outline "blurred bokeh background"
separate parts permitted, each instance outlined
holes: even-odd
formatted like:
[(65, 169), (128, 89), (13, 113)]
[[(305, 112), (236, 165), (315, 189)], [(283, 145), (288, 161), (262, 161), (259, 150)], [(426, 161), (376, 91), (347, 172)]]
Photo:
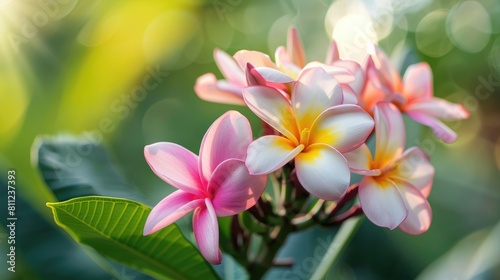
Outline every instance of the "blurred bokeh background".
[[(63, 133), (79, 134), (106, 147), (129, 181), (144, 194), (149, 205), (153, 205), (173, 190), (152, 174), (143, 157), (143, 146), (160, 141), (176, 142), (196, 152), (207, 128), (218, 116), (230, 109), (240, 110), (255, 124), (255, 133), (259, 132), (257, 119), (246, 108), (210, 103), (198, 99), (193, 90), (196, 77), (211, 71), (222, 78), (213, 61), (213, 48), (219, 48), (231, 54), (241, 49), (258, 50), (273, 55), (277, 46), (285, 44), (287, 28), (293, 24), (300, 32), (309, 60), (324, 60), (329, 42), (333, 38), (339, 41), (341, 58), (362, 61), (366, 42), (376, 42), (392, 56), (402, 73), (411, 62), (427, 61), (433, 69), (435, 95), (464, 105), (471, 113), (471, 119), (448, 124), (459, 133), (459, 141), (445, 145), (427, 130), (408, 121), (408, 146), (420, 146), (429, 154), (437, 171), (430, 199), (434, 217), (430, 231), (420, 236), (409, 236), (397, 230), (392, 231), (376, 227), (365, 220), (345, 251), (338, 265), (331, 269), (330, 278), (351, 279), (403, 279), (419, 277), (423, 279), (500, 279), (500, 2), (496, 0), (467, 1), (345, 0), (276, 0), (142, 0), (102, 1), (54, 0), (0, 0), (0, 167), (3, 187), (9, 169), (16, 169), (17, 179), (18, 206), (33, 209), (37, 216), (19, 217), (24, 236), (32, 236), (35, 240), (18, 239), (18, 272), (11, 274), (6, 267), (6, 232), (3, 228), (0, 244), (2, 250), (0, 279), (57, 279), (56, 263), (38, 265), (31, 257), (37, 246), (41, 248), (38, 253), (52, 250), (42, 235), (36, 236), (42, 227), (52, 227), (71, 245), (69, 237), (54, 227), (52, 215), (44, 203), (55, 200), (31, 162), (32, 145), (39, 136)], [(293, 269), (274, 269), (267, 278), (306, 279), (320, 260), (310, 257), (315, 250), (331, 238), (333, 230), (315, 229), (292, 237), (281, 255), (296, 259)], [(74, 269), (75, 265), (63, 264), (58, 269)], [(6, 187), (1, 192), (4, 206)]]

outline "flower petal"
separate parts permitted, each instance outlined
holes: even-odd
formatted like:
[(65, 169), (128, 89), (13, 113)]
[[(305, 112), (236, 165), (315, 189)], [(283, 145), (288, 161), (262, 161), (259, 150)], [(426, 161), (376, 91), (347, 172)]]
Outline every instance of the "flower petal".
[(310, 133), (309, 143), (323, 143), (331, 146), (343, 153), (351, 151), (357, 148), (363, 144), (371, 133), (373, 129), (374, 122), (370, 115), (358, 106), (349, 104), (344, 104), (333, 107), (323, 112), (314, 123)]
[(427, 126), (431, 128), (435, 136), (439, 138), (448, 143), (454, 142), (457, 138), (457, 134), (447, 126), (443, 123), (435, 118), (426, 114), (421, 113), (413, 111), (408, 111), (407, 114), (410, 118), (414, 119), (417, 122)]
[(287, 53), (293, 63), (299, 67), (303, 67), (306, 63), (305, 53), (304, 51), (302, 42), (299, 35), (297, 31), (294, 27), (290, 27), (289, 30), (287, 38)]
[(294, 86), (292, 97), (292, 105), (301, 130), (306, 128), (310, 128), (315, 119), (324, 111), (329, 108), (336, 105), (342, 104), (343, 100), (342, 90), (337, 81), (328, 74), (322, 69), (322, 68), (319, 67), (306, 69), (302, 72)]
[(365, 110), (371, 114), (373, 114), (373, 110), (375, 105), (379, 102), (389, 100), (392, 94), (390, 90), (381, 80), (381, 76), (376, 68), (374, 63), (371, 57), (368, 57), (367, 63), (365, 67), (366, 71), (366, 83), (359, 99), (360, 99), (359, 105), (363, 107)]
[(257, 71), (260, 75), (262, 77), (268, 82), (273, 83), (283, 84), (284, 83), (290, 83), (295, 81), (295, 80), (282, 72), (273, 68), (265, 67), (257, 67), (253, 68), (256, 69), (253, 71)]
[(360, 204), (366, 216), (375, 224), (382, 227), (387, 227), (392, 230), (400, 225), (408, 215), (407, 206), (402, 195), (394, 183), (388, 180), (366, 176), (361, 181), (359, 185), (359, 196)]
[(249, 145), (247, 157), (246, 161), (246, 165), (251, 174), (267, 174), (272, 172), (283, 166), (291, 160), (304, 149), (304, 145), (294, 145), (289, 139), (279, 136), (264, 136), (254, 141)]
[(340, 77), (335, 75), (333, 76), (342, 84), (346, 83), (355, 91), (356, 95), (360, 95), (365, 83), (365, 74), (361, 66), (357, 62), (348, 60), (340, 60), (331, 65), (333, 66), (342, 68), (348, 70), (354, 78), (354, 80), (350, 77), (344, 81), (340, 75)]
[(246, 157), (248, 146), (253, 140), (251, 127), (247, 119), (237, 111), (228, 111), (214, 122), (207, 131), (202, 141), (200, 149), (199, 169), (201, 170), (204, 178), (208, 182), (217, 166), (226, 160), (231, 158), (244, 160)]
[(363, 175), (376, 176), (380, 175), (380, 170), (371, 170), (372, 156), (370, 151), (367, 145), (365, 144), (352, 151), (343, 154), (347, 161), (352, 172)]
[(393, 181), (398, 187), (406, 202), (408, 209), (408, 215), (406, 218), (399, 226), (400, 229), (409, 234), (417, 235), (423, 233), (428, 230), (431, 224), (432, 218), (432, 211), (430, 206), (425, 196), (417, 189), (410, 184), (403, 181)]
[(419, 99), (430, 99), (433, 95), (433, 91), (432, 72), (428, 64), (424, 62), (416, 64), (410, 65), (407, 69), (404, 76), (404, 87), (403, 92), (409, 103)]
[(276, 49), (275, 54), (275, 56), (276, 64), (280, 71), (293, 78), (299, 77), (298, 76), (302, 68), (294, 64), (288, 56), (286, 48), (282, 46), (280, 46)]
[(377, 70), (382, 83), (387, 86), (391, 93), (401, 92), (403, 90), (401, 77), (398, 71), (394, 65), (387, 56), (377, 45), (371, 44), (368, 50), (374, 63), (374, 65)]
[(204, 191), (199, 177), (198, 162), (198, 156), (183, 147), (173, 143), (164, 142), (160, 142), (144, 147), (144, 153), (146, 160), (154, 173), (167, 183), (186, 192), (198, 195), (201, 195)]
[(256, 51), (241, 50), (236, 53), (233, 57), (242, 69), (245, 69), (247, 64), (249, 63), (253, 65), (255, 67), (267, 67), (274, 68), (276, 67), (274, 63), (270, 60), (269, 56), (263, 53)]
[(217, 80), (214, 74), (210, 73), (206, 73), (198, 78), (195, 85), (194, 89), (196, 93), (201, 99), (212, 102), (230, 104), (241, 105), (245, 105), (242, 95), (242, 91), (243, 87), (239, 85), (235, 84), (229, 83), (223, 80)]
[(393, 179), (403, 180), (418, 189), (425, 197), (429, 196), (432, 186), (435, 171), (434, 168), (430, 162), (428, 155), (422, 150), (416, 147), (412, 147), (404, 152), (400, 158), (396, 160), (395, 165), (396, 167), (385, 175)]
[(224, 216), (235, 215), (254, 206), (262, 194), (266, 186), (267, 180), (267, 175), (250, 175), (244, 161), (231, 159), (220, 164), (214, 172), (208, 186), (209, 191), (214, 194), (212, 201), (217, 216)]
[(280, 92), (289, 92), (289, 84), (295, 81), (293, 79), (280, 71), (272, 68), (265, 67), (261, 67), (255, 68), (249, 62), (247, 65), (246, 72), (247, 82), (249, 86), (253, 85), (257, 85), (266, 86), (280, 90)]
[(304, 68), (304, 70), (314, 68), (321, 68), (329, 75), (333, 78), (337, 80), (337, 82), (345, 84), (348, 84), (355, 81), (356, 77), (352, 71), (340, 65), (342, 65), (344, 61), (338, 61), (332, 65), (329, 65), (314, 61), (307, 64)]
[(328, 50), (327, 55), (325, 62), (326, 64), (330, 65), (332, 64), (340, 59), (338, 48), (338, 46), (335, 40), (332, 40), (330, 46)]
[(406, 137), (404, 122), (401, 113), (395, 105), (385, 102), (380, 102), (375, 106), (374, 113), (375, 127), (376, 141), (375, 158), (376, 166), (380, 168), (388, 164), (398, 157), (403, 153), (405, 145)]
[(147, 218), (144, 228), (144, 235), (148, 235), (168, 226), (199, 206), (204, 205), (204, 200), (194, 195), (181, 190), (177, 190), (169, 195), (158, 203), (151, 211)]
[(455, 120), (464, 119), (468, 118), (470, 114), (462, 105), (449, 102), (443, 99), (439, 98), (433, 98), (429, 100), (416, 101), (405, 106), (405, 110), (409, 112), (416, 112), (425, 114), (429, 115), (438, 119), (447, 120)]
[(205, 200), (205, 207), (200, 207), (195, 210), (193, 217), (193, 227), (194, 235), (200, 251), (207, 261), (213, 264), (220, 264), (222, 260), (222, 254), (219, 248), (219, 233), (217, 217), (211, 201), (207, 198)]
[(294, 114), (290, 102), (277, 90), (273, 88), (261, 86), (253, 86), (243, 89), (243, 95), (244, 99), (249, 108), (260, 118), (292, 141), (298, 143), (297, 135), (299, 135)]
[(324, 144), (312, 144), (295, 158), (295, 166), (298, 179), (304, 188), (313, 195), (321, 199), (328, 200), (338, 200), (345, 194), (350, 182), (350, 173), (347, 161), (336, 149)]
[(217, 65), (219, 69), (223, 75), (228, 81), (236, 84), (242, 86), (246, 86), (245, 81), (246, 81), (243, 69), (245, 68), (239, 66), (233, 58), (225, 52), (216, 48), (214, 51), (214, 58)]
[(341, 84), (341, 86), (343, 94), (343, 103), (341, 104), (353, 104), (355, 105), (359, 103), (358, 96), (350, 86), (346, 84)]

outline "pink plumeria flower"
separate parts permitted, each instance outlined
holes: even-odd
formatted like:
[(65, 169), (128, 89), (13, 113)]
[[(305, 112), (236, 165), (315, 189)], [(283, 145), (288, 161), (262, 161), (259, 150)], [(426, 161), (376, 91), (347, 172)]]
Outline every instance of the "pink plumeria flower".
[(201, 76), (197, 79), (194, 89), (196, 93), (201, 99), (212, 102), (239, 105), (245, 105), (242, 95), (242, 91), (244, 87), (248, 86), (245, 73), (248, 62), (256, 67), (261, 67), (276, 68), (275, 64), (270, 59), (267, 55), (256, 51), (249, 51), (245, 50), (239, 51), (232, 57), (228, 54), (221, 50), (215, 48), (214, 53), (214, 59), (218, 67), (226, 80), (218, 80), (213, 73), (208, 73)]
[[(282, 46), (278, 47), (275, 54), (276, 64), (277, 68), (273, 69), (265, 66), (256, 67), (255, 71), (268, 82), (273, 83), (288, 83), (292, 80), (295, 80), (303, 69), (320, 67), (337, 80), (342, 88), (344, 99), (343, 104), (355, 104), (359, 101), (356, 97), (360, 95), (364, 85), (364, 73), (360, 65), (354, 61), (344, 60), (340, 59), (336, 42), (332, 40), (325, 63), (315, 61), (306, 63), (306, 56), (302, 42), (296, 29), (292, 27), (289, 30), (287, 43), (287, 47)], [(283, 73), (279, 75), (278, 71)]]
[(341, 105), (343, 100), (342, 90), (337, 81), (321, 68), (312, 68), (304, 70), (299, 76), (293, 87), (293, 93), (290, 100), (285, 97), (273, 88), (262, 86), (252, 86), (244, 89), (243, 94), (245, 101), (250, 109), (260, 118), (281, 134), (261, 137), (250, 144), (246, 162), (247, 166), (252, 174), (265, 174), (275, 171), (293, 159), (298, 179), (305, 189), (315, 196), (327, 200), (336, 200), (343, 196), (350, 182), (350, 172), (346, 160), (342, 154), (353, 150), (363, 144), (373, 129), (373, 119), (363, 109), (356, 105), (347, 104)]
[(409, 66), (405, 73), (403, 80), (387, 56), (377, 47), (373, 45), (370, 49), (371, 56), (368, 60), (366, 69), (367, 83), (361, 98), (363, 102), (363, 106), (368, 112), (372, 112), (375, 105), (380, 101), (386, 101), (394, 103), (400, 110), (416, 121), (431, 128), (436, 136), (446, 142), (454, 142), (457, 138), (456, 133), (439, 120), (457, 120), (469, 118), (469, 112), (461, 105), (452, 103), (440, 98), (433, 97), (433, 90), (432, 71), (427, 63), (420, 63)]
[(144, 235), (149, 235), (173, 223), (194, 209), (193, 222), (194, 236), (202, 254), (210, 263), (221, 264), (222, 255), (219, 249), (219, 234), (217, 217), (235, 215), (255, 205), (265, 188), (267, 180), (266, 176), (260, 176), (250, 175), (245, 165), (246, 151), (252, 139), (252, 132), (248, 120), (238, 112), (229, 111), (215, 121), (206, 133), (201, 144), (199, 157), (190, 151), (176, 144), (164, 142), (146, 146), (144, 152), (146, 160), (156, 175), (169, 184), (179, 189), (158, 203), (152, 210), (147, 219), (144, 229)]
[(376, 144), (374, 160), (366, 144), (353, 151), (345, 154), (352, 171), (366, 176), (359, 182), (359, 199), (361, 207), (370, 221), (379, 226), (393, 229), (397, 227), (407, 233), (416, 235), (427, 231), (431, 223), (433, 213), (427, 200), (431, 190), (434, 173), (434, 168), (430, 163), (427, 155), (421, 149), (414, 147), (403, 152), (405, 144), (405, 129), (403, 120), (400, 112), (392, 103), (382, 102), (376, 105), (374, 109)]
[(322, 67), (331, 75), (339, 81), (343, 89), (344, 103), (355, 104), (364, 84), (364, 77), (362, 69), (356, 62), (339, 60), (336, 43), (333, 42), (327, 58), (327, 64), (316, 62), (306, 64), (306, 58), (301, 39), (296, 29), (292, 27), (289, 31), (287, 39), (287, 47), (278, 47), (275, 53), (276, 64), (272, 62), (269, 56), (260, 52), (244, 50), (239, 51), (232, 57), (223, 51), (216, 49), (214, 53), (214, 59), (218, 67), (224, 76), (224, 80), (218, 80), (213, 73), (208, 73), (198, 77), (194, 90), (200, 98), (207, 101), (240, 105), (245, 105), (242, 95), (242, 88), (251, 85), (264, 85), (276, 88), (284, 94), (289, 96), (292, 84), (304, 68)]

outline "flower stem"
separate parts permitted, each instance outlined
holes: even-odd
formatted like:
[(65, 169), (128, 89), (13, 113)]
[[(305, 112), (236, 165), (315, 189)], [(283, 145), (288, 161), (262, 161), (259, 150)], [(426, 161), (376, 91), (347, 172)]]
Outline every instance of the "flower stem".
[(251, 262), (248, 268), (248, 272), (251, 280), (257, 279), (261, 279), (266, 272), (273, 266), (273, 261), (278, 251), (284, 243), (289, 233), (292, 231), (291, 224), (288, 222), (282, 226), (274, 228), (270, 233), (271, 234), (265, 236), (262, 243), (263, 247), (259, 251), (259, 253), (253, 262)]
[(322, 260), (318, 266), (316, 270), (310, 279), (313, 280), (318, 280), (325, 279), (326, 275), (333, 265), (339, 256), (341, 252), (348, 242), (353, 235), (353, 234), (360, 223), (362, 217), (354, 217), (344, 222), (341, 226), (335, 237), (326, 252)]

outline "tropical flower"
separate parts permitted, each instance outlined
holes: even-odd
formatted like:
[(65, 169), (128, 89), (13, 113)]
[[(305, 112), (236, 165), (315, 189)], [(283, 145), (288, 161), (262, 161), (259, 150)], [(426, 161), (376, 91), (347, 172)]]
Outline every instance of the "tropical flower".
[(346, 160), (342, 154), (353, 150), (363, 144), (373, 129), (373, 119), (363, 109), (356, 105), (346, 104), (341, 105), (343, 101), (342, 91), (337, 81), (321, 68), (312, 68), (302, 71), (293, 87), (291, 101), (274, 88), (262, 86), (251, 86), (243, 90), (243, 97), (249, 108), (260, 118), (281, 134), (263, 136), (250, 144), (246, 161), (247, 166), (252, 174), (266, 174), (274, 171), (294, 159), (298, 179), (305, 189), (317, 197), (327, 200), (336, 200), (344, 194), (350, 182), (350, 172)]
[(447, 120), (454, 120), (465, 119), (469, 117), (469, 112), (461, 105), (452, 103), (440, 98), (433, 97), (433, 89), (432, 72), (428, 64), (423, 62), (409, 66), (405, 73), (403, 80), (387, 56), (373, 44), (369, 51), (371, 55), (367, 61), (366, 70), (367, 82), (359, 104), (369, 112), (372, 113), (374, 107), (378, 102), (383, 101), (391, 102), (397, 106), (400, 110), (416, 121), (431, 128), (436, 136), (446, 142), (451, 142), (455, 141), (457, 137), (456, 133), (438, 119)]
[(206, 133), (201, 144), (199, 157), (188, 150), (176, 144), (164, 142), (146, 146), (144, 152), (146, 160), (156, 175), (169, 184), (179, 189), (158, 203), (152, 210), (147, 219), (144, 229), (144, 235), (149, 235), (173, 223), (181, 217), (194, 210), (193, 221), (194, 236), (202, 254), (208, 261), (214, 264), (221, 264), (222, 257), (219, 247), (219, 234), (217, 217), (235, 215), (255, 205), (265, 188), (267, 177), (250, 175), (245, 165), (246, 150), (252, 139), (251, 127), (247, 119), (239, 113), (234, 111), (229, 111), (215, 121)]
[(333, 77), (337, 79), (343, 89), (344, 103), (355, 104), (364, 84), (364, 75), (360, 65), (353, 61), (344, 61), (339, 59), (337, 44), (333, 41), (327, 56), (326, 64), (316, 62), (306, 63), (306, 58), (302, 42), (296, 28), (289, 28), (287, 40), (287, 47), (281, 46), (276, 49), (275, 56), (276, 64), (272, 62), (268, 55), (256, 51), (240, 50), (233, 57), (218, 49), (214, 50), (214, 59), (225, 79), (218, 81), (213, 73), (204, 74), (198, 78), (194, 89), (199, 97), (207, 101), (240, 105), (245, 105), (242, 94), (243, 87), (253, 85), (264, 85), (276, 88), (289, 97), (292, 84), (304, 68), (322, 67)]
[(427, 199), (431, 190), (434, 173), (434, 168), (430, 163), (427, 155), (421, 149), (414, 147), (403, 152), (405, 144), (405, 131), (404, 124), (401, 114), (394, 104), (381, 102), (374, 107), (375, 128), (376, 140), (375, 156), (374, 160), (366, 144), (351, 152), (345, 154), (352, 171), (366, 176), (359, 182), (359, 202), (368, 219), (376, 225), (393, 229), (397, 227), (410, 234), (421, 234), (429, 228), (433, 214)]

